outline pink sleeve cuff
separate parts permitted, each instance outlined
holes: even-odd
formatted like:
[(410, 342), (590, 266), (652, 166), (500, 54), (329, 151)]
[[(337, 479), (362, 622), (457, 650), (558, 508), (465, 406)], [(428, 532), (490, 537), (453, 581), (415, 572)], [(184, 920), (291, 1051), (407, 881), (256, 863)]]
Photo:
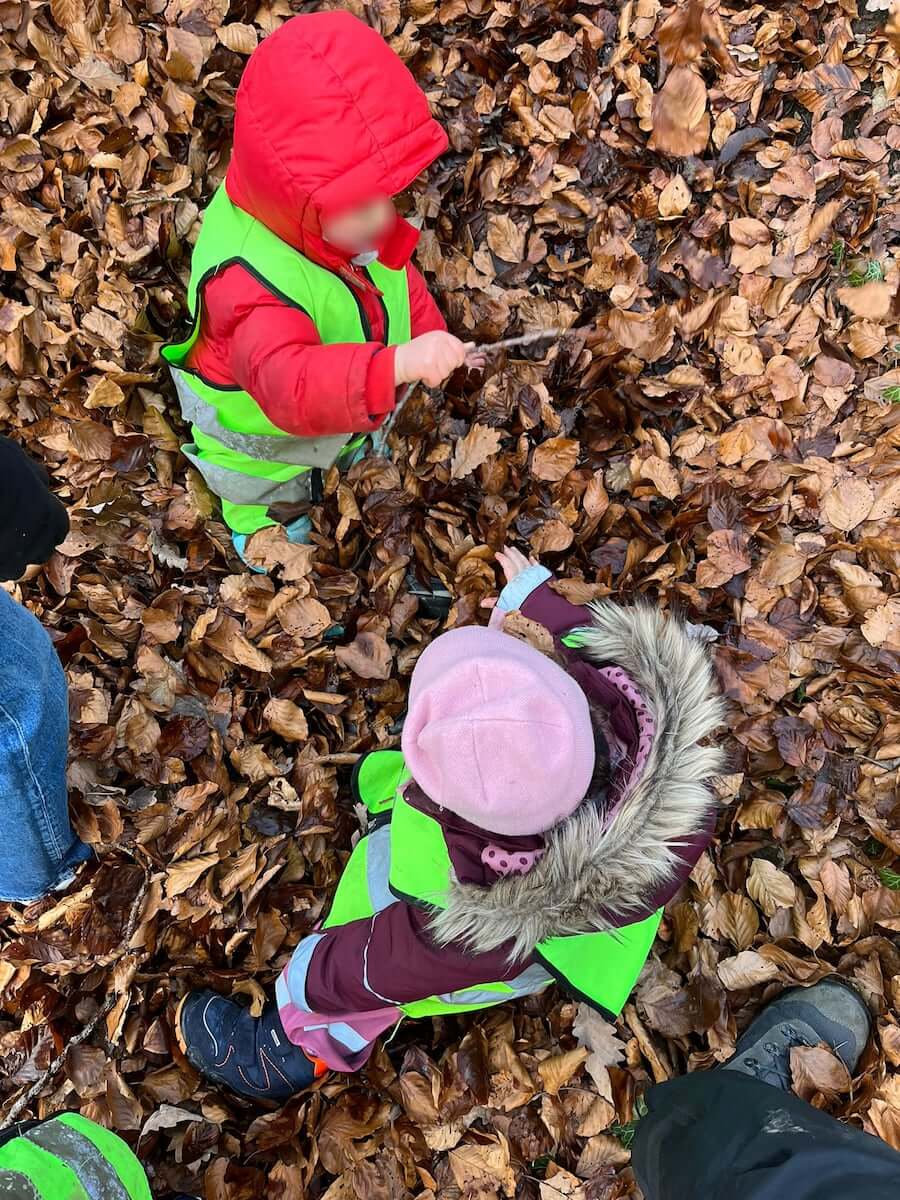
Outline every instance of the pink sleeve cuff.
[(394, 363), (395, 347), (389, 346), (377, 352), (370, 361), (367, 376), (365, 401), (367, 414), (374, 420), (378, 420), (393, 410), (396, 402), (395, 369)]

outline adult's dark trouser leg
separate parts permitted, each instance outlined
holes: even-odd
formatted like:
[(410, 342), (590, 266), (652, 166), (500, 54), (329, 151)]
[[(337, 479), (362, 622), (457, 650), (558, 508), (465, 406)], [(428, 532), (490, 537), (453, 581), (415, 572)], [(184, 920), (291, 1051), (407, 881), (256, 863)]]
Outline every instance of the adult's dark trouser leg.
[(900, 1195), (900, 1155), (879, 1139), (845, 1125), (793, 1095), (736, 1072), (719, 1070), (696, 1073), (653, 1088), (646, 1094), (649, 1114), (639, 1122), (633, 1148), (633, 1166), (646, 1200), (849, 1200), (897, 1200)]

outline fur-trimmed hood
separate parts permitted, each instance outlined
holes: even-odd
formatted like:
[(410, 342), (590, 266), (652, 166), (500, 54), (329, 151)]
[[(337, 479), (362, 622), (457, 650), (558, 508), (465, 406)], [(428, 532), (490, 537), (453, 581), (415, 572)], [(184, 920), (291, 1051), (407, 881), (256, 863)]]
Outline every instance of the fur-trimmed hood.
[(611, 928), (647, 914), (648, 898), (676, 890), (691, 869), (678, 852), (712, 827), (716, 805), (708, 780), (722, 771), (724, 754), (718, 747), (700, 745), (724, 721), (724, 707), (716, 688), (708, 647), (690, 636), (684, 623), (645, 605), (624, 607), (609, 601), (591, 605), (592, 624), (576, 631), (579, 656), (596, 667), (615, 665), (632, 679), (653, 716), (654, 730), (642, 771), (634, 773), (606, 811), (589, 801), (545, 834), (545, 853), (527, 874), (506, 876), (488, 888), (453, 882), (447, 907), (437, 914), (431, 927), (438, 942), (460, 941), (474, 952), (487, 952), (513, 941), (512, 958), (524, 957), (544, 939)]

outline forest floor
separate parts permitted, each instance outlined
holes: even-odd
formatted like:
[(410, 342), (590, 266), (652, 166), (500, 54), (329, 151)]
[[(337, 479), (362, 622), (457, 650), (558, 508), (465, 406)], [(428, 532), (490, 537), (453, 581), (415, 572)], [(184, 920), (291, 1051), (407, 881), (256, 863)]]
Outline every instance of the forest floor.
[[(665, 8), (655, 0), (377, 0), (352, 3), (409, 63), (449, 133), (452, 148), (404, 202), (425, 220), (418, 259), (455, 332), (483, 343), (548, 325), (572, 330), (556, 342), (492, 360), (485, 375), (456, 376), (441, 397), (415, 396), (397, 425), (392, 455), (329, 477), (310, 549), (269, 536), (269, 577), (241, 569), (211, 497), (177, 451), (183, 434), (159, 345), (184, 327), (184, 290), (199, 214), (225, 172), (235, 87), (256, 41), (301, 7), (282, 0), (31, 0), (0, 4), (0, 335), (0, 426), (44, 461), (73, 518), (72, 534), (47, 566), (15, 589), (51, 631), (69, 676), (72, 724), (71, 793), (77, 830), (98, 852), (69, 892), (26, 909), (0, 904), (0, 1109), (37, 1084), (31, 1114), (73, 1108), (124, 1134), (147, 1165), (157, 1191), (176, 1186), (214, 1200), (392, 1200), (406, 1197), (612, 1200), (633, 1194), (627, 1127), (648, 1084), (722, 1061), (765, 998), (836, 971), (863, 991), (877, 1023), (856, 1080), (824, 1049), (796, 1051), (793, 1084), (801, 1096), (900, 1147), (900, 802), (900, 586), (900, 270), (900, 35), (886, 11), (857, 11), (855, 1)], [(450, 622), (471, 623), (499, 586), (492, 553), (508, 541), (543, 558), (573, 600), (642, 598), (715, 630), (714, 656), (729, 706), (730, 773), (716, 781), (723, 807), (716, 840), (668, 911), (651, 962), (616, 1028), (552, 992), (506, 1009), (405, 1027), (358, 1078), (338, 1078), (270, 1113), (202, 1083), (171, 1036), (175, 1001), (197, 982), (259, 999), (327, 904), (357, 827), (345, 784), (355, 754), (395, 743), (411, 667), (435, 630), (405, 590), (406, 567), (443, 578), (456, 598)], [(100, 1014), (94, 1030), (51, 1071), (51, 1061)]]

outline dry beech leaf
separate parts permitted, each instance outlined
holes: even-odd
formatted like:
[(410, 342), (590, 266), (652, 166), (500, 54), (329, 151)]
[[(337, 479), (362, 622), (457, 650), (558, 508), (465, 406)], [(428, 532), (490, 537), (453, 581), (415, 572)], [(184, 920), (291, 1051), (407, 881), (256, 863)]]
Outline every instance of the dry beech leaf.
[(519, 229), (515, 223), (508, 216), (500, 214), (492, 214), (488, 219), (487, 242), (492, 251), (503, 261), (511, 263), (519, 263), (525, 258), (525, 232)]
[(204, 873), (217, 865), (219, 861), (217, 853), (200, 854), (193, 858), (172, 864), (166, 871), (166, 892), (169, 897), (177, 896), (186, 891), (196, 883)]
[(671, 500), (677, 499), (682, 494), (677, 473), (670, 463), (655, 455), (651, 455), (640, 463), (640, 470), (641, 478), (650, 480), (656, 488), (659, 494)]
[(867, 359), (877, 357), (884, 349), (887, 343), (887, 335), (884, 326), (868, 320), (858, 320), (851, 325), (848, 332), (848, 342), (854, 356), (860, 359)]
[(834, 528), (849, 532), (867, 518), (873, 506), (874, 494), (870, 485), (862, 479), (849, 478), (842, 481), (827, 493), (822, 504), (823, 516)]
[(495, 1195), (499, 1192), (506, 1197), (512, 1197), (515, 1192), (515, 1176), (510, 1166), (509, 1149), (505, 1139), (496, 1143), (477, 1145), (466, 1144), (451, 1150), (447, 1158), (452, 1176), (461, 1192), (470, 1194)]
[(357, 635), (356, 639), (348, 646), (339, 646), (334, 653), (339, 663), (362, 678), (381, 680), (389, 678), (392, 670), (393, 660), (390, 648), (384, 638), (375, 633), (364, 632)]
[(536, 555), (563, 551), (570, 547), (574, 539), (574, 533), (571, 527), (559, 520), (553, 519), (543, 523), (535, 530), (530, 539), (531, 550)]
[(896, 52), (900, 54), (900, 7), (892, 3), (890, 5), (891, 11), (885, 26), (884, 32), (888, 40)]
[(803, 384), (803, 373), (797, 362), (785, 355), (775, 355), (765, 364), (765, 373), (776, 401), (783, 403), (796, 399), (801, 393)]
[(226, 48), (242, 55), (249, 55), (256, 47), (258, 43), (258, 35), (255, 26), (236, 22), (232, 22), (219, 27), (216, 31), (216, 37)]
[(302, 742), (306, 740), (309, 734), (307, 719), (303, 711), (293, 701), (286, 699), (272, 698), (264, 708), (263, 714), (272, 729), (287, 740), (294, 742)]
[(790, 1051), (790, 1065), (794, 1092), (803, 1099), (810, 1100), (818, 1093), (826, 1095), (834, 1095), (848, 1092), (851, 1087), (851, 1079), (845, 1064), (830, 1050), (823, 1046), (793, 1046)]
[(585, 491), (582, 501), (583, 506), (588, 516), (594, 518), (602, 516), (609, 506), (609, 497), (604, 485), (602, 473), (598, 471), (594, 473)]
[(653, 130), (649, 145), (653, 148), (674, 156), (701, 155), (709, 139), (710, 121), (707, 109), (707, 89), (701, 77), (690, 67), (678, 66), (670, 72), (660, 92), (653, 97), (652, 114)]
[(329, 611), (320, 601), (311, 596), (306, 596), (289, 602), (279, 608), (276, 615), (279, 623), (285, 633), (302, 638), (315, 638), (334, 624)]
[(570, 1081), (581, 1068), (589, 1056), (589, 1050), (585, 1045), (562, 1053), (543, 1060), (537, 1066), (546, 1092), (551, 1095), (556, 1095), (562, 1087)]
[(125, 398), (125, 393), (114, 381), (108, 378), (103, 378), (92, 387), (85, 401), (85, 407), (89, 409), (117, 407)]
[(747, 535), (730, 530), (716, 530), (708, 536), (706, 549), (707, 561), (699, 564), (697, 572), (698, 585), (704, 587), (718, 587), (750, 568), (751, 562), (749, 552)]
[(576, 466), (580, 448), (576, 440), (558, 437), (549, 439), (536, 447), (532, 460), (532, 472), (535, 478), (554, 482), (562, 479)]
[(836, 912), (840, 915), (845, 912), (853, 895), (853, 889), (847, 867), (829, 858), (822, 862), (819, 871), (819, 876), (826, 895), (832, 903)]
[(856, 287), (843, 287), (838, 289), (838, 298), (855, 316), (874, 321), (882, 320), (886, 318), (890, 310), (894, 289), (887, 282), (875, 280)]
[(566, 58), (575, 50), (577, 43), (575, 39), (561, 30), (557, 30), (551, 37), (538, 45), (536, 51), (538, 57), (547, 61), (556, 63)]
[(679, 66), (695, 62), (700, 56), (704, 48), (704, 37), (703, 26), (704, 4), (699, 0), (688, 0), (688, 3), (674, 9), (663, 23), (658, 32), (659, 45), (669, 64)]
[(806, 568), (807, 556), (792, 543), (781, 543), (766, 556), (759, 569), (759, 579), (768, 587), (779, 587), (787, 585), (802, 577)]
[(690, 205), (692, 198), (691, 192), (681, 175), (677, 173), (665, 186), (659, 197), (659, 216), (665, 219), (680, 217)]
[(755, 987), (760, 984), (770, 981), (778, 976), (778, 967), (752, 950), (745, 950), (732, 957), (721, 960), (717, 966), (717, 975), (727, 990), (732, 991)]
[(545, 1179), (539, 1183), (539, 1194), (540, 1200), (586, 1200), (586, 1190), (584, 1185), (577, 1177), (556, 1164), (551, 1162), (548, 1166), (545, 1175)]
[(772, 917), (779, 908), (792, 908), (795, 898), (795, 887), (790, 878), (767, 860), (755, 857), (752, 862), (746, 885), (748, 894), (761, 908), (768, 917)]
[(204, 48), (200, 38), (195, 34), (185, 29), (169, 26), (166, 30), (166, 36), (168, 52), (165, 62), (165, 70), (174, 81), (192, 82), (198, 78), (204, 62)]
[(872, 646), (885, 646), (896, 651), (900, 646), (900, 598), (893, 597), (886, 602), (870, 610), (861, 625), (861, 633)]
[(716, 911), (716, 917), (719, 928), (724, 936), (740, 951), (749, 949), (759, 929), (759, 919), (757, 911), (751, 900), (746, 896), (734, 893), (728, 893), (720, 899)]

